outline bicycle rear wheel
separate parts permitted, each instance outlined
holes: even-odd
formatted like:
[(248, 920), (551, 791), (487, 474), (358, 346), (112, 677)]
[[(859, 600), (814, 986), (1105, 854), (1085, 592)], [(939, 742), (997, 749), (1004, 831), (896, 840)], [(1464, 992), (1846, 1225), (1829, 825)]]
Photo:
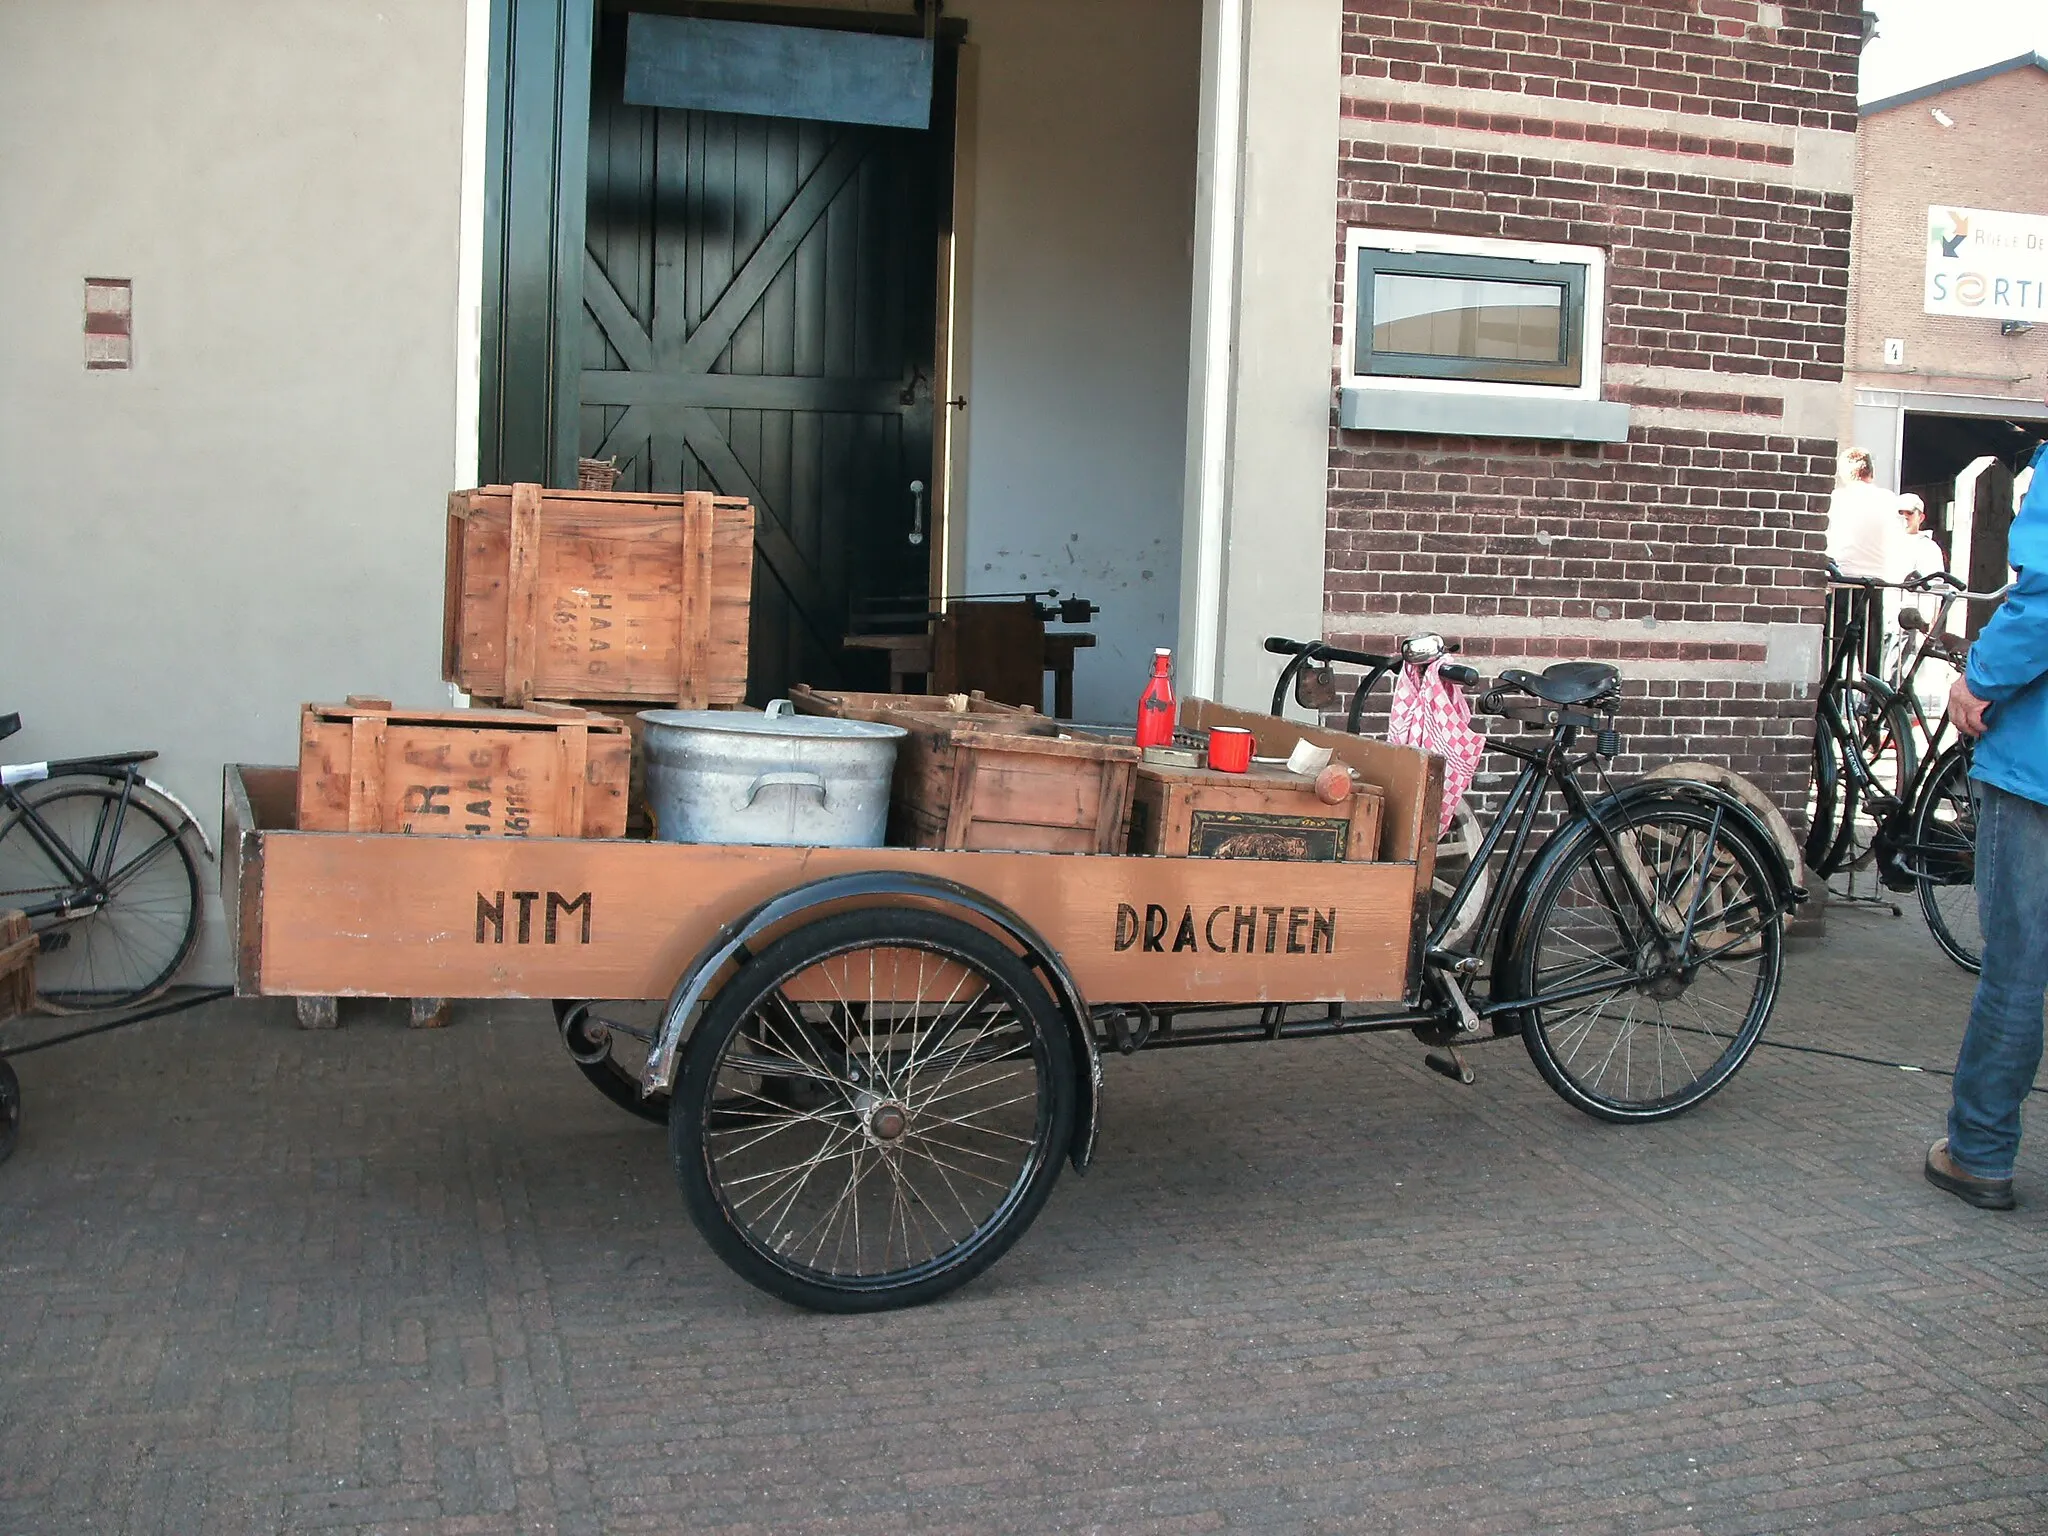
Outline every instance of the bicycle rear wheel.
[[(57, 781), (0, 825), (0, 908), (28, 910), (40, 939), (36, 976), (38, 1004), (51, 1013), (118, 1008), (145, 1001), (166, 987), (194, 948), (199, 922), (199, 870), (178, 822), (146, 800), (130, 796), (124, 809), (120, 784)], [(56, 848), (96, 875), (92, 883), (78, 880)]]
[[(1566, 827), (1538, 857), (1505, 971), (1506, 997), (1533, 1000), (1521, 1013), (1525, 1045), (1544, 1078), (1568, 1103), (1597, 1118), (1618, 1122), (1658, 1121), (1683, 1112), (1718, 1091), (1743, 1064), (1759, 1039), (1774, 1005), (1782, 969), (1782, 915), (1767, 867), (1756, 849), (1710, 806), (1676, 799), (1646, 801), (1603, 811), (1621, 857), (1587, 820)], [(1631, 881), (1656, 903), (1657, 922), (1648, 921), (1630, 894)]]
[(1933, 765), (1913, 811), (1910, 849), (1905, 863), (1916, 878), (1919, 904), (1937, 945), (1958, 965), (1973, 973), (1981, 970), (1982, 944), (1975, 887), (1975, 840), (1974, 807), (1969, 782), (1970, 754), (1964, 747), (1953, 747)]

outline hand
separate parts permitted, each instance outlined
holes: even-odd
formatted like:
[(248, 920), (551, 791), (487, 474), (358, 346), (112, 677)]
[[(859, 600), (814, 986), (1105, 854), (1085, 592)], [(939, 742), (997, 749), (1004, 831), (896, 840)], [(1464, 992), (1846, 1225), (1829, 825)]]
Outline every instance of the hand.
[(1951, 686), (1948, 701), (1948, 715), (1963, 734), (1973, 738), (1982, 736), (1986, 728), (1985, 714), (1989, 703), (1977, 697), (1969, 689), (1964, 679), (1959, 677)]

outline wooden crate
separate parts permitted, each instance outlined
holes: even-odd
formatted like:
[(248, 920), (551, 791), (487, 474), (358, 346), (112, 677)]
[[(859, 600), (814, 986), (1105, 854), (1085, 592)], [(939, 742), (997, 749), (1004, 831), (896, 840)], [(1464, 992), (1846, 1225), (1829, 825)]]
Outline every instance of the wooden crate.
[(1035, 708), (992, 700), (979, 690), (960, 696), (968, 700), (964, 710), (952, 710), (949, 695), (846, 691), (822, 691), (800, 684), (791, 688), (789, 697), (800, 714), (885, 721), (894, 712), (983, 715), (1042, 718)]
[(448, 504), (443, 676), (478, 698), (518, 705), (534, 700), (621, 701), (694, 708), (741, 702), (746, 692), (754, 514), (748, 501), (699, 493), (660, 495), (563, 491), (518, 484), (455, 492)]
[(0, 1021), (32, 1011), (35, 999), (35, 964), (39, 943), (28, 918), (20, 911), (0, 911)]
[(618, 838), (624, 834), (628, 807), (629, 737), (621, 722), (577, 708), (545, 704), (522, 710), (397, 711), (384, 700), (353, 697), (343, 706), (308, 705), (303, 709), (296, 825), (306, 831), (389, 832), (443, 836)]
[(1314, 794), (1312, 782), (1276, 767), (1255, 763), (1249, 773), (1237, 774), (1143, 764), (1137, 769), (1129, 851), (1141, 855), (1337, 862), (1371, 861), (1377, 857), (1384, 809), (1382, 793), (1374, 786), (1355, 782), (1353, 796), (1338, 805), (1326, 804)]
[(890, 841), (905, 847), (1103, 854), (1121, 852), (1127, 840), (1133, 772), (1140, 755), (1135, 748), (1064, 736), (1055, 723), (1040, 716), (889, 711), (881, 717), (911, 733), (899, 745), (892, 795)]

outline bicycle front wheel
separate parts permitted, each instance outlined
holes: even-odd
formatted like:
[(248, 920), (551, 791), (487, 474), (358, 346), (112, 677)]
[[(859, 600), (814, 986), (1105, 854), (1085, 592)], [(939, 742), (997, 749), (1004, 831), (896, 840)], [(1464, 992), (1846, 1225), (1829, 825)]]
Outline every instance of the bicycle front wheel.
[(119, 1008), (147, 1000), (167, 986), (193, 949), (199, 925), (198, 867), (178, 822), (143, 799), (130, 796), (124, 808), (120, 784), (57, 782), (0, 825), (0, 908), (27, 911), (40, 939), (36, 973), (37, 1002), (51, 1013)]
[[(1597, 1118), (1623, 1123), (1667, 1119), (1703, 1101), (1727, 1083), (1754, 1049), (1773, 1007), (1782, 972), (1782, 914), (1765, 862), (1749, 841), (1706, 805), (1672, 798), (1605, 810), (1613, 848), (1590, 821), (1568, 827), (1539, 858), (1504, 973), (1510, 996), (1530, 1000), (1522, 1015), (1525, 1046), (1546, 1080), (1568, 1103)], [(1645, 915), (1632, 890), (1654, 905), (1654, 918)]]
[(1019, 956), (984, 931), (952, 916), (900, 908), (863, 908), (819, 919), (776, 940), (725, 983), (689, 1042), (671, 1107), (671, 1149), (689, 1213), (709, 1244), (743, 1278), (786, 1301), (821, 1311), (873, 1311), (928, 1302), (973, 1278), (1005, 1251), (1034, 1219), (1058, 1175), (1076, 1115), (1075, 1064), (1059, 1010)]
[(1971, 754), (1963, 747), (1953, 747), (1933, 765), (1914, 809), (1908, 867), (1916, 878), (1919, 904), (1937, 945), (1958, 965), (1975, 974), (1981, 969), (1983, 947), (1975, 887), (1975, 823), (1969, 776)]

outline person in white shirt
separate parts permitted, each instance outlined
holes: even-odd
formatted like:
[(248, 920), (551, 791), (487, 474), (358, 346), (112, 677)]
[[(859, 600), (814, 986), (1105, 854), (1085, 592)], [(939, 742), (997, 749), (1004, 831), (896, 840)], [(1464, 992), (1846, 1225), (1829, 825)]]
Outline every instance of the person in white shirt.
[(1896, 547), (1903, 537), (1895, 494), (1875, 485), (1872, 459), (1867, 450), (1853, 447), (1842, 452), (1836, 485), (1829, 504), (1826, 554), (1845, 575), (1882, 578), (1890, 577), (1897, 558)]
[[(1896, 501), (1901, 534), (1894, 544), (1893, 579), (1902, 581), (1913, 575), (1924, 576), (1947, 570), (1946, 557), (1932, 534), (1925, 530), (1925, 504), (1920, 496), (1906, 492)], [(1908, 606), (1915, 609), (1931, 623), (1940, 609), (1935, 597), (1902, 592), (1887, 594), (1887, 644), (1896, 648), (1897, 665), (1903, 667), (1920, 642), (1919, 635), (1908, 635), (1897, 627), (1897, 614)], [(1927, 721), (1938, 719), (1956, 672), (1937, 657), (1929, 656), (1922, 663), (1914, 679), (1914, 690)]]
[(1895, 567), (1901, 580), (1911, 575), (1928, 575), (1947, 570), (1946, 558), (1933, 534), (1925, 529), (1925, 504), (1918, 494), (1906, 493), (1897, 498), (1897, 513), (1903, 533), (1895, 545)]

